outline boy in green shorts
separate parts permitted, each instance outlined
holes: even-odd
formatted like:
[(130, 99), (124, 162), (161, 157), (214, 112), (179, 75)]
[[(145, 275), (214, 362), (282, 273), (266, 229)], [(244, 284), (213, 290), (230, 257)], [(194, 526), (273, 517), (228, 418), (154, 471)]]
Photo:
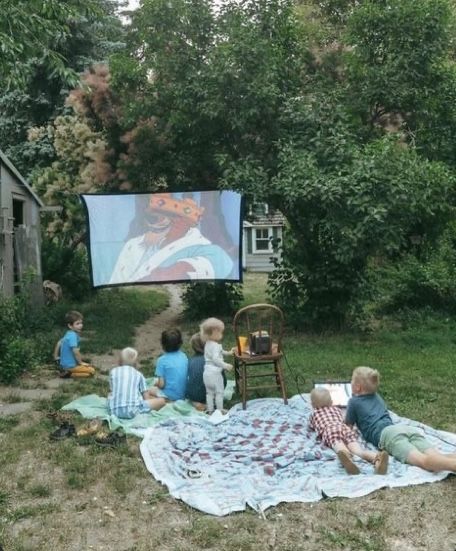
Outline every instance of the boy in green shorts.
[(456, 472), (456, 454), (443, 454), (436, 450), (424, 436), (420, 429), (400, 423), (394, 425), (381, 396), (377, 394), (379, 383), (379, 371), (368, 367), (358, 367), (353, 371), (351, 383), (352, 389), (352, 396), (348, 403), (345, 421), (348, 425), (356, 425), (367, 442), (387, 452), (401, 462), (420, 467), (426, 470), (434, 472), (442, 470)]

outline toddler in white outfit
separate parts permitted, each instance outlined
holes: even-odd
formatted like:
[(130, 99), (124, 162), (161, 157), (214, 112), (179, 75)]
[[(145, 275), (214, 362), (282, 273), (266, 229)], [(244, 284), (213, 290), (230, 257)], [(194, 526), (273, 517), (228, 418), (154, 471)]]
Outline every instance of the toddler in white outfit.
[(200, 332), (201, 338), (204, 343), (204, 356), (205, 360), (203, 378), (206, 390), (206, 401), (208, 414), (214, 412), (214, 401), (215, 403), (215, 408), (222, 411), (223, 407), (224, 383), (222, 374), (223, 370), (229, 371), (233, 369), (232, 365), (224, 361), (223, 355), (232, 355), (232, 351), (225, 351), (220, 343), (223, 338), (224, 328), (224, 324), (221, 320), (214, 318), (208, 318), (200, 325)]

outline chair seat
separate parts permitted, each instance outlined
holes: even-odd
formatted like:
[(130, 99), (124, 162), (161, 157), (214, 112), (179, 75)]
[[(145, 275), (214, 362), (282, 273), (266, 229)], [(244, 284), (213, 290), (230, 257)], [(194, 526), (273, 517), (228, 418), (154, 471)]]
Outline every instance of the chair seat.
[(239, 354), (235, 351), (234, 357), (239, 361), (246, 363), (251, 363), (272, 362), (280, 360), (284, 356), (281, 352), (273, 354), (265, 355), (255, 354), (251, 354), (247, 350)]
[[(237, 312), (233, 321), (233, 327), (236, 339), (237, 347), (234, 353), (234, 369), (236, 387), (241, 396), (243, 408), (246, 408), (247, 395), (249, 391), (264, 389), (279, 389), (285, 404), (287, 403), (286, 391), (281, 364), (282, 357), (283, 313), (278, 307), (268, 304), (256, 304), (242, 308)], [(256, 349), (260, 352), (264, 352), (264, 347), (269, 350), (265, 353), (252, 353), (250, 349)]]

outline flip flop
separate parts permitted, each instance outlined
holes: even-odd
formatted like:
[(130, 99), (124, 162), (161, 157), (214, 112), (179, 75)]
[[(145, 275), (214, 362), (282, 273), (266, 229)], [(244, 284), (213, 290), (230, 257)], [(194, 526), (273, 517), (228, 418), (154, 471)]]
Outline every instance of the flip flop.
[(342, 450), (341, 450), (337, 452), (337, 456), (342, 465), (347, 473), (351, 475), (355, 475), (360, 474), (360, 470), (359, 469), (356, 465), (351, 459), (348, 453)]

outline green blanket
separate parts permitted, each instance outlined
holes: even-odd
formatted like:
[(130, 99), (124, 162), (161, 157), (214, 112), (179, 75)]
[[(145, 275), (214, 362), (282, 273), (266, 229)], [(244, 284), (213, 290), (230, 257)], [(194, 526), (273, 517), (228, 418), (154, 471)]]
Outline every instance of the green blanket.
[(116, 416), (109, 413), (107, 406), (107, 399), (94, 394), (81, 397), (62, 407), (62, 410), (77, 410), (84, 418), (97, 418), (107, 420), (111, 431), (121, 427), (126, 433), (135, 434), (139, 436), (144, 434), (145, 429), (152, 426), (165, 419), (182, 416), (199, 415), (206, 415), (198, 411), (187, 400), (180, 400), (166, 405), (160, 410), (145, 414), (139, 414), (131, 419), (121, 419)]

